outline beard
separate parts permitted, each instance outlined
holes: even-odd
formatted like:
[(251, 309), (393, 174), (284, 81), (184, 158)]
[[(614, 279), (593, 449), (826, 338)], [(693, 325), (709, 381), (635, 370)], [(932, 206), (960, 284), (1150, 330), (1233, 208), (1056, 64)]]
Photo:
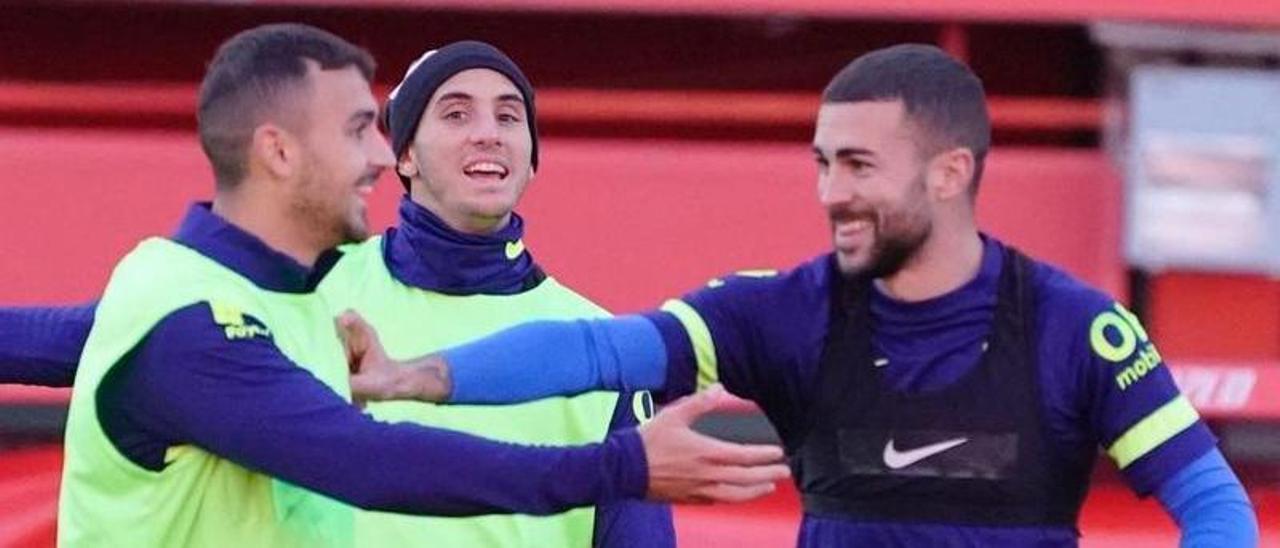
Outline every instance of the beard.
[(857, 272), (875, 278), (884, 278), (892, 276), (900, 271), (918, 252), (931, 233), (932, 224), (926, 221), (914, 227), (909, 227), (896, 233), (891, 233), (887, 230), (882, 234), (878, 226), (876, 230), (876, 238), (869, 255), (867, 263)]
[[(355, 198), (343, 199), (335, 195), (335, 185), (312, 178), (308, 178), (298, 186), (290, 204), (290, 214), (306, 227), (318, 244), (325, 248), (330, 248), (367, 239), (369, 235), (368, 225), (363, 208)], [(348, 188), (354, 189), (356, 184), (364, 183), (366, 178), (376, 178), (377, 174), (367, 174)]]
[[(924, 173), (912, 184), (912, 189), (902, 201), (903, 207), (890, 211), (871, 210), (860, 215), (874, 219), (873, 238), (865, 260), (860, 264), (847, 264), (841, 260), (839, 265), (842, 275), (848, 278), (863, 276), (874, 278), (884, 278), (893, 276), (903, 269), (917, 254), (932, 233), (932, 222), (926, 210)], [(829, 214), (834, 233), (836, 223), (843, 214)]]

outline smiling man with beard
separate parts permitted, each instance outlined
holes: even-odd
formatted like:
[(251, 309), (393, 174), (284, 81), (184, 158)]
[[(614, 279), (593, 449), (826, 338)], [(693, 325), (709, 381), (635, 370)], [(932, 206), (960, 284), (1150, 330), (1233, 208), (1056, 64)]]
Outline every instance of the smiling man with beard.
[(871, 52), (854, 60), (834, 77), (824, 92), (813, 139), (818, 196), (831, 222), (834, 250), (782, 274), (759, 270), (726, 277), (646, 315), (574, 323), (538, 322), (404, 364), (367, 359), (352, 383), (370, 393), (460, 403), (500, 403), (604, 388), (664, 390), (667, 397), (690, 393), (719, 381), (732, 393), (758, 403), (783, 439), (805, 510), (798, 543), (803, 546), (1076, 546), (1078, 518), (1099, 446), (1113, 459), (1137, 495), (1155, 494), (1180, 527), (1184, 546), (1254, 546), (1258, 525), (1242, 487), (1216, 446), (1215, 438), (1176, 386), (1137, 318), (1109, 297), (977, 230), (974, 208), (991, 134), (982, 83), (968, 68), (933, 46), (903, 45)]

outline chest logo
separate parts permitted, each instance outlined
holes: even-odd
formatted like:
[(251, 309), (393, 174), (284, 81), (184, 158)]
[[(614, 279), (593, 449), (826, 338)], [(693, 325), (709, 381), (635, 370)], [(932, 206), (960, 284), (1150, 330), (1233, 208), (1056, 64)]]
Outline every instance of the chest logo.
[(505, 255), (508, 260), (515, 260), (523, 254), (525, 250), (525, 246), (522, 240), (518, 240), (514, 241), (508, 241), (505, 246)]
[(948, 450), (967, 442), (968, 438), (958, 438), (927, 445), (906, 451), (897, 451), (892, 437), (886, 444), (883, 454), (884, 463), (888, 468), (896, 470), (901, 469)]

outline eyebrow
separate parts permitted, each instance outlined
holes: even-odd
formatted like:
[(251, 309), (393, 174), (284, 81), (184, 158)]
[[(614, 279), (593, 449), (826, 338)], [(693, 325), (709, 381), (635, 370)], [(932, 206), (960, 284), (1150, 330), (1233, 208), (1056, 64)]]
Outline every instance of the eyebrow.
[[(845, 147), (836, 150), (833, 155), (836, 159), (847, 158), (853, 156), (875, 156), (874, 152), (868, 149), (857, 147)], [(816, 156), (824, 156), (822, 149), (816, 145), (811, 148)]]
[[(455, 91), (446, 93), (438, 98), (436, 102), (439, 104), (453, 100), (461, 100), (470, 101), (475, 99), (475, 97), (467, 93), (459, 91)], [(523, 98), (519, 94), (509, 93), (500, 95), (496, 99), (497, 102), (517, 102), (523, 104)]]
[(471, 95), (464, 92), (456, 91), (452, 92), (449, 92), (439, 97), (436, 104), (439, 104), (454, 100), (472, 100), (473, 98)]
[(348, 119), (348, 124), (355, 125), (366, 123), (369, 123), (376, 119), (377, 115), (376, 110), (370, 109), (364, 109), (352, 114)]
[(523, 103), (523, 98), (518, 94), (504, 94), (497, 97), (497, 102), (514, 102)]

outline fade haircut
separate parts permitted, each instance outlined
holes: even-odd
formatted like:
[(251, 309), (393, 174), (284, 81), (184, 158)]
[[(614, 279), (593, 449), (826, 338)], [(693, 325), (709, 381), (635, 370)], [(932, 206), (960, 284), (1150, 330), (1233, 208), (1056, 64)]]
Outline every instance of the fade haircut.
[(200, 88), (197, 113), (198, 132), (202, 147), (212, 166), (218, 189), (233, 189), (246, 175), (249, 146), (255, 129), (283, 111), (285, 96), (307, 84), (308, 59), (327, 71), (355, 66), (367, 80), (371, 82), (376, 64), (368, 52), (331, 33), (303, 24), (273, 24), (261, 26), (239, 33), (221, 45), (209, 65)]
[(926, 157), (953, 148), (968, 148), (974, 155), (974, 171), (970, 191), (976, 193), (991, 140), (990, 122), (982, 82), (968, 67), (936, 47), (922, 44), (903, 44), (873, 51), (858, 57), (836, 74), (823, 92), (822, 103), (837, 103), (902, 100), (908, 120), (914, 125), (917, 144)]

